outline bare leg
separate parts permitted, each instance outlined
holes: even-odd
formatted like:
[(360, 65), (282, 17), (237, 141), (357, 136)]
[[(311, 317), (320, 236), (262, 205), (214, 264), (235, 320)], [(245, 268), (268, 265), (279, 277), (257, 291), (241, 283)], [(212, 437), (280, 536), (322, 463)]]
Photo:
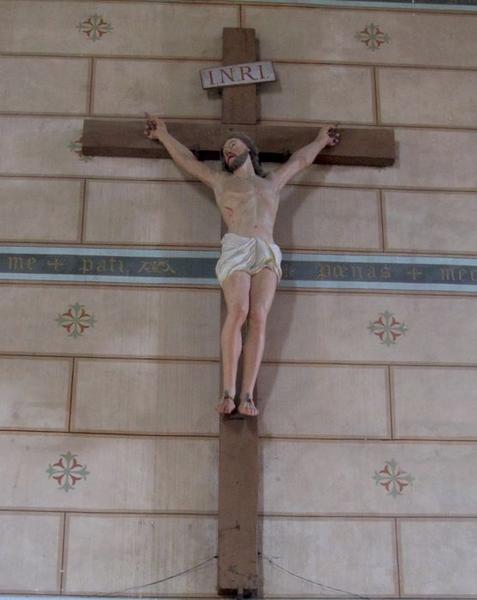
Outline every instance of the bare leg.
[(263, 354), (265, 341), (265, 330), (268, 314), (272, 304), (277, 285), (277, 276), (272, 270), (265, 268), (252, 276), (250, 298), (250, 310), (247, 336), (244, 347), (243, 377), (241, 391), (241, 401), (239, 407), (239, 412), (251, 416), (255, 416), (259, 413), (252, 400), (253, 392)]
[(236, 271), (226, 278), (222, 285), (227, 311), (226, 318), (222, 329), (221, 338), (224, 396), (226, 391), (230, 398), (224, 399), (217, 405), (216, 409), (219, 413), (230, 414), (235, 408), (234, 398), (236, 391), (236, 384), (237, 368), (242, 348), (241, 329), (249, 310), (249, 300), (251, 281), (251, 277), (246, 271)]

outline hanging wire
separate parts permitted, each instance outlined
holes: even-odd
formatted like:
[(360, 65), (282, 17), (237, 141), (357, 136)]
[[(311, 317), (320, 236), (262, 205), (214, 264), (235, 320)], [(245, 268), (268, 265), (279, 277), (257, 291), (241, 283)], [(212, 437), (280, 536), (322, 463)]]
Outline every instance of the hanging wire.
[[(260, 558), (267, 561), (272, 567), (293, 577), (302, 581), (329, 591), (335, 592), (363, 600), (371, 600), (368, 596), (362, 595), (339, 588), (327, 585), (318, 581), (306, 578), (280, 565), (273, 560), (269, 556), (259, 553)], [(197, 570), (214, 560), (218, 559), (218, 555), (214, 555), (187, 569), (160, 579), (144, 584), (130, 587), (111, 592), (95, 594), (98, 596), (106, 597), (141, 589), (165, 582)], [(258, 580), (263, 582), (263, 578), (259, 576)], [(139, 597), (143, 594), (140, 593), (135, 596)]]
[(324, 589), (332, 591), (337, 592), (365, 600), (370, 600), (369, 596), (365, 596), (342, 589), (333, 587), (314, 580), (308, 579), (289, 570), (275, 562), (269, 557), (261, 553), (260, 552), (261, 557), (266, 560), (271, 565), (275, 568), (292, 576), (302, 581), (306, 582)]
[(98, 596), (110, 596), (123, 593), (128, 591), (135, 590), (154, 585), (170, 580), (196, 570), (200, 568), (213, 560), (217, 559), (218, 555), (214, 555), (192, 567), (161, 579), (148, 583), (119, 590), (113, 592), (101, 593), (95, 594)]

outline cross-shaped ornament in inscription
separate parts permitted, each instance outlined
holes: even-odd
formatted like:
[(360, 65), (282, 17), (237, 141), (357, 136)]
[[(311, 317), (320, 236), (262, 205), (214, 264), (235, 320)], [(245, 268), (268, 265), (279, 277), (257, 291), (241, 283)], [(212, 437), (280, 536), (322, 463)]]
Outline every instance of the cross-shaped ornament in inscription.
[[(218, 592), (224, 594), (233, 594), (238, 597), (255, 596), (259, 586), (258, 547), (258, 529), (257, 525), (259, 470), (257, 418), (225, 418), (220, 422), (218, 552)], [(222, 88), (222, 123), (203, 123), (167, 121), (167, 130), (190, 149), (200, 159), (220, 159), (224, 141), (237, 126), (257, 142), (262, 161), (285, 162), (293, 152), (312, 142), (316, 136), (316, 127), (269, 126), (259, 125), (259, 109), (255, 84)], [(168, 153), (162, 145), (153, 143), (144, 135), (144, 120), (124, 121), (85, 120), (83, 140), (83, 154), (99, 156), (169, 158)], [(370, 166), (383, 167), (393, 164), (395, 157), (393, 129), (340, 128), (341, 140), (337, 146), (329, 146), (319, 153), (314, 162), (325, 164)], [(257, 61), (257, 47), (254, 29), (225, 28), (223, 38), (223, 66), (247, 63)]]

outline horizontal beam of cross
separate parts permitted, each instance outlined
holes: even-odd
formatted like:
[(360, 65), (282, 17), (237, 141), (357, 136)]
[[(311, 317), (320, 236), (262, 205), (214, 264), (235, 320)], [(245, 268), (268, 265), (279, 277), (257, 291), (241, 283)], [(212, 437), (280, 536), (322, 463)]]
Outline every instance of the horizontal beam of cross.
[[(261, 160), (267, 162), (285, 162), (294, 151), (316, 139), (319, 127), (250, 125), (228, 125), (216, 122), (210, 123), (167, 122), (168, 131), (192, 151), (201, 160), (219, 160), (221, 149), (226, 139), (237, 129), (250, 135), (256, 142), (260, 151)], [(141, 120), (121, 121), (89, 119), (85, 121), (82, 143), (84, 154), (94, 156), (151, 158), (170, 158), (163, 145), (153, 142), (144, 136), (145, 121)], [(383, 167), (393, 165), (395, 158), (394, 130), (383, 128), (338, 128), (341, 134), (340, 143), (333, 147), (327, 147), (319, 153), (314, 162), (322, 164), (349, 165)]]

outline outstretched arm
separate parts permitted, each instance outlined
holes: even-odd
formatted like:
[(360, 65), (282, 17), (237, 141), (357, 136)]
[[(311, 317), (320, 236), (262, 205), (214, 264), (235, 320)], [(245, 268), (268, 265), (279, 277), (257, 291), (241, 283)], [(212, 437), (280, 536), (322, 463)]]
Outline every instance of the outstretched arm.
[(329, 145), (334, 147), (339, 141), (340, 134), (332, 125), (326, 125), (321, 128), (317, 137), (314, 141), (293, 153), (286, 163), (282, 165), (270, 174), (269, 178), (279, 192), (296, 174), (313, 163), (316, 157), (323, 148)]
[(175, 163), (181, 167), (191, 175), (198, 178), (200, 181), (213, 188), (218, 177), (218, 173), (199, 161), (189, 149), (168, 133), (166, 125), (164, 121), (158, 117), (154, 116), (150, 116), (146, 113), (147, 119), (146, 124), (145, 135), (152, 140), (157, 140), (163, 144)]

